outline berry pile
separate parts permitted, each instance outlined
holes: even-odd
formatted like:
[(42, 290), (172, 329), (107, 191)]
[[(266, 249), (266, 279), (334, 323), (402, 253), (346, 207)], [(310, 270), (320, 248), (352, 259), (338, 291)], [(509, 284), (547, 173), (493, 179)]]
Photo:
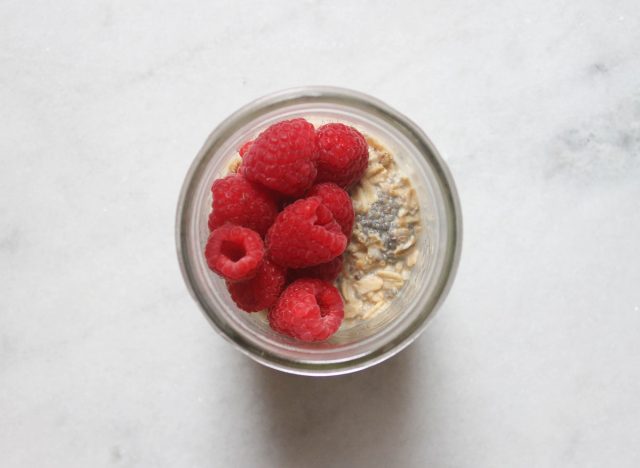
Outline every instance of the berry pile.
[(344, 317), (343, 302), (338, 290), (332, 283), (342, 271), (342, 257), (350, 238), (354, 222), (354, 211), (348, 189), (358, 183), (368, 165), (368, 146), (363, 136), (354, 128), (338, 123), (323, 125), (317, 129), (303, 118), (279, 122), (269, 127), (253, 140), (245, 143), (239, 150), (242, 161), (237, 173), (214, 181), (211, 188), (213, 199), (209, 223), (210, 235), (205, 248), (206, 261), (211, 270), (225, 279), (228, 291), (238, 307), (248, 313), (267, 309), (270, 327), (286, 335), (308, 342), (325, 340), (337, 331)]

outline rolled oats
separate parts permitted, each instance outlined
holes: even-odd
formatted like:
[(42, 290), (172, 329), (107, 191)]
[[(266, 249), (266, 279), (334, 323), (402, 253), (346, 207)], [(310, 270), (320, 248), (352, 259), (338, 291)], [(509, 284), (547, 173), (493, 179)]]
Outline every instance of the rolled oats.
[(355, 288), (361, 295), (366, 294), (372, 291), (376, 291), (382, 288), (383, 284), (383, 280), (379, 277), (374, 274), (369, 274), (354, 283)]
[(351, 242), (345, 253), (344, 269), (337, 281), (343, 294), (345, 302), (345, 317), (349, 320), (366, 320), (385, 310), (406, 282), (412, 267), (416, 265), (419, 253), (415, 244), (420, 227), (420, 219), (417, 195), (408, 177), (401, 173), (389, 151), (373, 138), (366, 138), (369, 145), (369, 166), (361, 181), (351, 192), (356, 217)]
[(418, 255), (418, 251), (414, 249), (406, 258), (406, 263), (407, 267), (413, 267), (417, 262)]
[(401, 283), (404, 281), (403, 276), (394, 271), (386, 270), (381, 270), (377, 272), (378, 277), (379, 276), (385, 280), (396, 281), (400, 281)]
[(227, 167), (227, 170), (229, 174), (237, 173), (239, 167), (242, 161), (242, 159), (238, 156), (233, 159), (232, 159)]

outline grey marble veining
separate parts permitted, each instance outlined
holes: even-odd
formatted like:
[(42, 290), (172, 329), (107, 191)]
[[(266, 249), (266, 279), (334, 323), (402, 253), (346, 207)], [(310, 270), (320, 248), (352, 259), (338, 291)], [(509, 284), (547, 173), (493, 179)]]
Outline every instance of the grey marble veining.
[[(0, 379), (0, 467), (400, 466), (404, 467), (587, 466), (640, 466), (640, 19), (640, 4), (634, 0), (455, 2), (366, 2), (274, 1), (262, 6), (249, 1), (181, 2), (24, 2), (9, 0), (0, 4)], [(314, 381), (265, 370), (239, 354), (211, 330), (183, 286), (174, 253), (173, 218), (182, 177), (209, 131), (226, 116), (250, 100), (271, 91), (304, 84), (329, 84), (362, 90), (391, 104), (422, 126), (446, 158), (457, 181), (464, 211), (465, 239), (458, 279), (438, 318), (412, 347), (387, 363), (356, 375)]]

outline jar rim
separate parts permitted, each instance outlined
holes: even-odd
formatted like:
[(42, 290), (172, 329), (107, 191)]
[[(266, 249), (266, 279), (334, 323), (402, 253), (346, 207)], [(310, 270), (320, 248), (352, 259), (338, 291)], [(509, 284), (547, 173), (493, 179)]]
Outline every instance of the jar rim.
[[(242, 352), (263, 365), (290, 373), (313, 376), (346, 374), (370, 367), (395, 355), (415, 340), (431, 320), (449, 292), (458, 267), (462, 243), (462, 218), (460, 204), (455, 184), (448, 168), (436, 148), (424, 132), (410, 119), (376, 98), (360, 92), (344, 88), (325, 86), (307, 86), (287, 89), (263, 96), (243, 106), (220, 123), (210, 134), (191, 165), (184, 179), (177, 206), (175, 231), (178, 260), (183, 278), (191, 295), (215, 330)], [(290, 360), (261, 349), (249, 340), (229, 327), (214, 314), (209, 314), (205, 307), (205, 293), (194, 278), (195, 272), (188, 250), (188, 219), (197, 186), (196, 175), (205, 168), (210, 154), (239, 128), (266, 113), (304, 103), (333, 103), (358, 109), (383, 120), (410, 139), (421, 155), (427, 159), (442, 189), (444, 209), (447, 214), (447, 240), (444, 252), (443, 272), (438, 275), (430, 310), (425, 310), (412, 325), (394, 337), (392, 341), (365, 354), (344, 360), (325, 363)]]

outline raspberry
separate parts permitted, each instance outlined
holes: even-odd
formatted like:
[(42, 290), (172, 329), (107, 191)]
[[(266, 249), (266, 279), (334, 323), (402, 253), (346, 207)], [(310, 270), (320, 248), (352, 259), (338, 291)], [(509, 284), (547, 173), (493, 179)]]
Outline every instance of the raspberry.
[(210, 269), (226, 279), (232, 281), (238, 281), (248, 279), (254, 276), (263, 260), (264, 252), (264, 245), (258, 233), (250, 229), (234, 225), (228, 224), (214, 230), (208, 239), (205, 249), (205, 256)]
[(238, 150), (239, 155), (242, 157), (245, 155), (253, 143), (253, 140), (248, 140), (250, 141), (245, 142)]
[(271, 309), (268, 316), (270, 326), (275, 330), (303, 341), (311, 342), (325, 340), (337, 331), (344, 317), (343, 302), (338, 290), (328, 282), (316, 279), (302, 279), (294, 282), (286, 288), (276, 303)]
[(304, 119), (294, 119), (277, 123), (269, 127), (256, 138), (243, 159), (242, 171), (246, 178), (285, 195), (295, 197), (299, 197), (312, 185), (317, 173), (316, 164), (318, 154), (314, 127)]
[(347, 244), (347, 239), (328, 208), (323, 205), (319, 196), (299, 200), (289, 205), (280, 213), (267, 233), (265, 241), (271, 259), (282, 266), (293, 268), (302, 268), (327, 262), (344, 252)]
[(332, 123), (319, 127), (316, 133), (319, 152), (319, 158), (317, 164), (318, 172), (316, 182), (333, 182), (343, 188), (347, 189), (359, 181), (368, 166), (368, 146), (366, 140), (358, 131), (351, 127), (338, 123)]
[(278, 213), (278, 206), (273, 197), (264, 189), (258, 185), (250, 182), (240, 175), (234, 174), (215, 181), (211, 189), (213, 197), (212, 209), (208, 224), (211, 231), (227, 223), (236, 224), (253, 230), (263, 236), (271, 225)]
[(290, 269), (288, 273), (290, 281), (302, 278), (315, 278), (330, 282), (335, 280), (343, 269), (343, 257), (341, 255), (328, 262), (314, 266), (300, 269)]
[(231, 282), (227, 281), (227, 287), (233, 300), (240, 309), (249, 312), (254, 312), (266, 309), (272, 306), (276, 301), (285, 285), (286, 269), (281, 267), (265, 258), (257, 271), (256, 275), (252, 278), (248, 280), (239, 282)]
[(335, 220), (340, 225), (345, 236), (350, 239), (353, 227), (355, 215), (351, 199), (349, 194), (334, 183), (321, 183), (313, 186), (308, 193), (308, 196), (318, 196), (322, 199), (322, 203), (331, 211)]

